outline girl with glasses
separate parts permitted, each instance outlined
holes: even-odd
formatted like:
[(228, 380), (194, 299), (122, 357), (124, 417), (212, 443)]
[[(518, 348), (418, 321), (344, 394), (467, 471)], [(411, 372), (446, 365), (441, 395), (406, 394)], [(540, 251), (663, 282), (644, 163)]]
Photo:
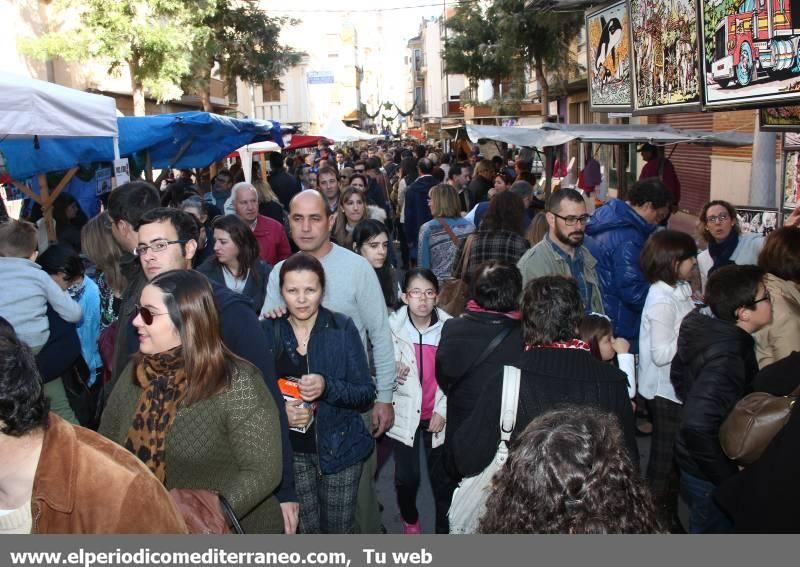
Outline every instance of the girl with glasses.
[(446, 417), (446, 399), (436, 381), (436, 357), (443, 323), (451, 317), (435, 306), (439, 285), (436, 277), (429, 269), (417, 268), (406, 273), (401, 299), (405, 305), (390, 316), (396, 364), (398, 369), (397, 386), (393, 398), (395, 421), (387, 435), (394, 440), (395, 470), (395, 486), (405, 534), (421, 534), (421, 529), (416, 502), (417, 493), (420, 485), (420, 446), (424, 447), (428, 470), (436, 506), (436, 533), (449, 533), (447, 516), (453, 489), (444, 468), (443, 451)]
[(139, 350), (117, 381), (104, 413), (99, 431), (137, 456), (167, 488), (205, 489), (217, 492), (227, 498), (246, 533), (282, 533), (284, 525), (279, 503), (273, 494), (281, 479), (281, 436), (278, 410), (260, 372), (250, 364), (231, 353), (223, 343), (218, 312), (209, 280), (197, 271), (175, 270), (156, 276), (142, 291), (133, 323), (138, 334)]
[(714, 200), (705, 205), (700, 214), (699, 230), (701, 239), (708, 243), (708, 248), (699, 254), (697, 261), (703, 289), (711, 273), (722, 266), (733, 264), (742, 265), (753, 265), (757, 264), (759, 254), (764, 243), (764, 237), (758, 234), (741, 232), (735, 207), (726, 201)]

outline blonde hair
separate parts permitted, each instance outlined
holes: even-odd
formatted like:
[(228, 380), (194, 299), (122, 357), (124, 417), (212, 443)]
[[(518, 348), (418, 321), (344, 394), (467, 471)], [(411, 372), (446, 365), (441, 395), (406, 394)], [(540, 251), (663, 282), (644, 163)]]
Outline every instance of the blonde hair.
[(365, 195), (358, 189), (352, 186), (346, 188), (341, 194), (339, 200), (339, 206), (336, 215), (336, 220), (334, 228), (333, 235), (338, 245), (346, 248), (352, 250), (352, 233), (348, 233), (347, 228), (347, 219), (344, 213), (344, 205), (351, 196), (356, 195), (361, 199), (364, 206), (364, 216), (362, 220), (368, 218), (367, 213), (367, 201)]
[(83, 251), (87, 258), (93, 262), (104, 275), (107, 282), (112, 290), (120, 294), (124, 291), (128, 283), (121, 270), (120, 261), (123, 251), (114, 238), (111, 229), (112, 220), (107, 210), (88, 221), (81, 231), (81, 241)]
[(456, 218), (460, 217), (461, 207), (457, 192), (455, 188), (448, 184), (440, 184), (433, 187), (430, 192), (430, 204), (431, 212), (433, 217)]
[(280, 202), (279, 199), (272, 189), (268, 181), (254, 180), (253, 185), (256, 189), (259, 196), (259, 200), (263, 202)]

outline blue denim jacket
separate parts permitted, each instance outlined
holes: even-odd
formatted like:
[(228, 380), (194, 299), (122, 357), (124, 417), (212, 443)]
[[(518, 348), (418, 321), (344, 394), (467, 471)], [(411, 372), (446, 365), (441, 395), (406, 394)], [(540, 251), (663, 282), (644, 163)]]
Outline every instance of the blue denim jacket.
[[(326, 474), (334, 474), (364, 460), (373, 449), (373, 440), (364, 423), (361, 413), (369, 408), (376, 398), (376, 389), (370, 374), (366, 353), (355, 325), (349, 317), (320, 307), (308, 344), (308, 361), (310, 372), (321, 374), (325, 379), (325, 388), (316, 411), (317, 448), (321, 471)], [(285, 351), (292, 358), (296, 357), (297, 342), (287, 317), (274, 320), (264, 320), (262, 324), (275, 360)]]

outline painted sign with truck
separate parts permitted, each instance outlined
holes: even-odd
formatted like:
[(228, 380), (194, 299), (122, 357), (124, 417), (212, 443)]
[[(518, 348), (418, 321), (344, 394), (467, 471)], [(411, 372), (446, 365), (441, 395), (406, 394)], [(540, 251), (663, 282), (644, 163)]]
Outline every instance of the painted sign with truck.
[(704, 105), (709, 108), (757, 105), (765, 106), (800, 98), (800, 0), (700, 0), (704, 45)]

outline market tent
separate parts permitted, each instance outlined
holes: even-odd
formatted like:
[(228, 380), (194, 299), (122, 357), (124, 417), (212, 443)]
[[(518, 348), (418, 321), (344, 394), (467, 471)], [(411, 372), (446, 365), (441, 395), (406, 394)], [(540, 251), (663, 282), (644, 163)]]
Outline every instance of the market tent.
[(304, 148), (316, 146), (319, 140), (326, 139), (321, 136), (287, 135), (282, 138), (286, 147), (282, 148), (276, 143), (271, 141), (259, 142), (252, 144), (248, 144), (229, 154), (225, 157), (240, 157), (245, 179), (248, 183), (252, 181), (252, 165), (254, 156), (272, 152), (279, 152), (283, 149), (287, 150)]
[(339, 143), (376, 140), (385, 138), (380, 135), (373, 135), (362, 132), (354, 128), (346, 126), (343, 121), (338, 120), (331, 120), (322, 130), (319, 135)]
[(149, 154), (149, 160), (153, 168), (203, 168), (223, 158), (233, 150), (249, 143), (271, 139), (279, 145), (283, 145), (281, 126), (276, 122), (232, 118), (204, 112), (184, 112), (175, 114), (165, 114), (141, 117), (119, 117), (120, 135), (120, 151), (123, 156), (131, 156), (138, 153)]
[[(186, 112), (138, 117), (113, 117), (119, 128), (119, 150), (122, 157), (149, 156), (151, 167), (162, 169), (170, 167), (185, 168), (204, 167), (224, 157), (234, 149), (255, 141), (271, 139), (282, 142), (282, 129), (277, 122), (234, 119), (204, 112)], [(38, 174), (68, 169), (76, 165), (112, 161), (115, 157), (111, 139), (99, 138), (38, 138), (39, 150), (32, 148), (30, 140), (7, 140), (0, 142), (0, 150), (4, 155), (9, 173), (16, 179), (25, 179)]]
[(117, 135), (116, 104), (113, 98), (85, 92), (44, 81), (8, 74), (0, 74), (0, 135), (4, 137), (113, 137)]
[(742, 146), (753, 145), (753, 136), (734, 132), (714, 133), (683, 130), (679, 130), (666, 125), (646, 125), (568, 124), (546, 123), (538, 127), (506, 127), (467, 125), (466, 129), (471, 140), (476, 143), (480, 140), (492, 140), (521, 146), (541, 149), (564, 144), (574, 140), (589, 143), (621, 144), (634, 143), (651, 143), (657, 145), (669, 145), (677, 143), (693, 143), (732, 146)]

